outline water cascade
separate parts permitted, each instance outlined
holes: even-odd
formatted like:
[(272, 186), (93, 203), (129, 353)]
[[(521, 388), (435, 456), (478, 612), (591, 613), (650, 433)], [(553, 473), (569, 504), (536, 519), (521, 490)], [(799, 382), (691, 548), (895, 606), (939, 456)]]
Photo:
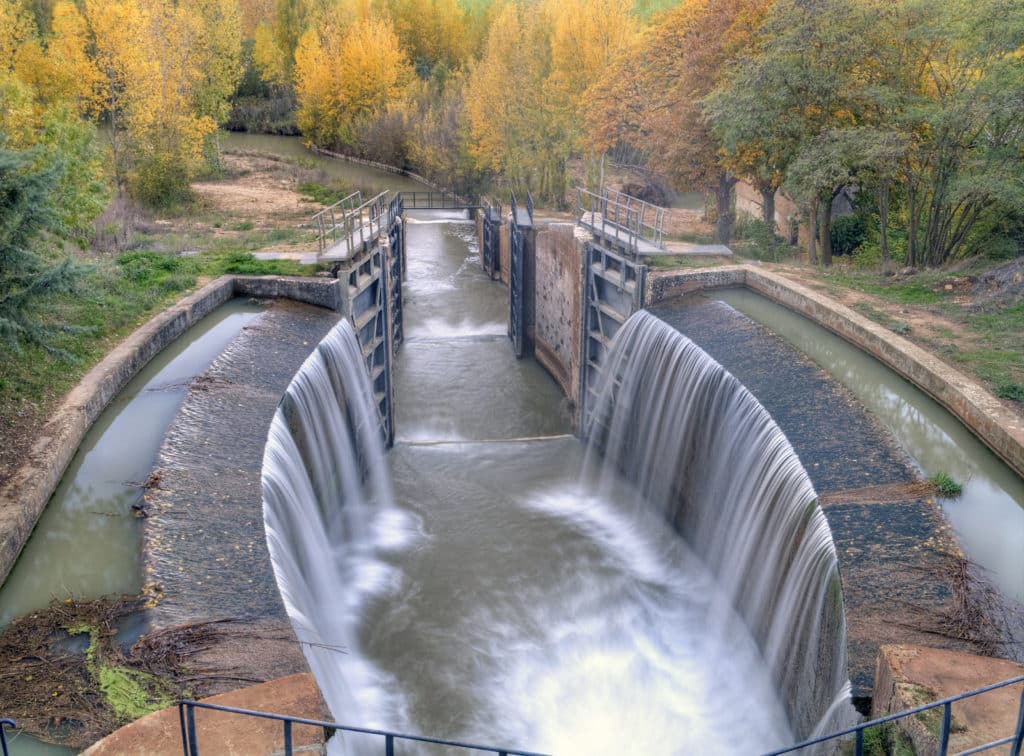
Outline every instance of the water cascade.
[[(295, 375), (272, 421), (264, 456), (262, 481), (267, 542), (282, 599), (312, 671), (334, 716), (347, 722), (368, 722), (380, 707), (364, 691), (377, 689), (379, 674), (359, 662), (358, 642), (347, 618), (359, 614), (363, 604), (389, 587), (389, 570), (379, 556), (404, 542), (407, 520), (394, 509), (377, 412), (371, 401), (372, 390), (357, 338), (347, 320), (342, 320), (322, 341)], [(345, 677), (337, 673), (339, 656), (347, 656)], [(378, 525), (392, 515), (387, 528)]]
[(717, 578), (729, 606), (721, 608), (723, 618), (735, 608), (747, 623), (786, 702), (793, 731), (800, 738), (847, 723), (854, 715), (849, 700), (845, 624), (836, 554), (829, 526), (816, 500), (814, 488), (790, 444), (767, 412), (742, 384), (685, 336), (654, 316), (640, 310), (617, 333), (603, 370), (598, 398), (588, 420), (592, 465), (599, 450), (603, 468), (615, 467), (676, 527)]
[[(611, 464), (580, 444), (557, 418), (557, 390), (532, 362), (514, 359), (502, 336), (437, 319), (437, 313), (466, 313), (480, 323), (494, 322), (492, 281), (478, 280), (459, 235), (429, 224), (410, 224), (411, 270), (406, 302), (409, 333), (396, 369), (400, 440), (385, 457), (359, 344), (347, 323), (338, 325), (303, 365), (282, 401), (270, 431), (263, 465), (264, 512), (270, 553), (285, 604), (332, 715), (343, 723), (559, 754), (746, 754), (781, 746), (811, 733), (830, 708), (849, 714), (842, 608), (831, 538), (809, 482), (785, 439), (767, 415), (734, 379), (660, 321), (641, 313), (625, 325), (609, 359), (607, 397), (594, 411), (591, 436)], [(331, 753), (380, 753), (379, 743), (331, 739)], [(473, 306), (454, 308), (457, 296)]]

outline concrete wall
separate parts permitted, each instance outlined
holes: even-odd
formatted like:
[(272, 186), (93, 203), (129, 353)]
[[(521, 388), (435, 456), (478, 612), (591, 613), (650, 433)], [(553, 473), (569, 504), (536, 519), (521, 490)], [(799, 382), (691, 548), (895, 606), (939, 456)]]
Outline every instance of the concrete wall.
[(534, 336), (535, 358), (558, 382), (566, 396), (575, 404), (578, 400), (582, 294), (582, 246), (574, 237), (574, 223), (558, 223), (536, 227), (536, 287)]
[(40, 431), (37, 442), (22, 465), (0, 489), (0, 584), (4, 581), (89, 428), (107, 405), (142, 368), (161, 350), (202, 318), (235, 296), (283, 297), (336, 309), (339, 301), (337, 280), (321, 278), (283, 278), (271, 276), (223, 276), (167, 309), (136, 330), (93, 368), (69, 394)]
[(977, 382), (945, 363), (934, 355), (850, 309), (824, 296), (775, 274), (748, 265), (708, 270), (652, 273), (649, 277), (645, 305), (697, 290), (716, 287), (744, 285), (827, 328), (877, 359), (922, 389), (955, 416), (1018, 474), (1024, 477), (1024, 419), (1003, 407), (998, 399)]

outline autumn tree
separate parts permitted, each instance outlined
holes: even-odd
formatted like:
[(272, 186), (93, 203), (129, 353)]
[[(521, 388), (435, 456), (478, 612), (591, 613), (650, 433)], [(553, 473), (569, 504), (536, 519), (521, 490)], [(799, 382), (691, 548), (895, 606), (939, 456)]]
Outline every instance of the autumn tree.
[(716, 238), (724, 244), (730, 240), (733, 217), (732, 193), (738, 174), (726, 157), (702, 110), (701, 101), (719, 82), (723, 69), (739, 51), (749, 46), (770, 4), (770, 0), (694, 0), (667, 10), (637, 44), (608, 67), (603, 77), (586, 95), (591, 102), (587, 115), (588, 138), (596, 148), (606, 150), (621, 140), (639, 149), (654, 170), (668, 175), (679, 186), (698, 190), (716, 198)]
[(4, 66), (0, 66), (0, 131), (4, 136), (4, 146), (9, 150), (32, 155), (32, 167), (41, 170), (45, 166), (60, 166), (52, 171), (55, 177), (48, 196), (55, 224), (67, 236), (83, 239), (93, 218), (101, 211), (106, 199), (102, 159), (95, 142), (95, 128), (85, 117), (92, 114), (91, 107), (95, 72), (86, 55), (80, 16), (72, 4), (60, 3), (54, 8), (53, 31), (46, 40), (38, 36), (31, 18), (0, 1), (0, 13), (15, 22), (0, 29), (0, 46), (9, 50)]
[(523, 6), (509, 2), (501, 8), (491, 26), (484, 56), (473, 68), (467, 80), (465, 96), (472, 140), (472, 153), (479, 167), (502, 175), (514, 191), (524, 195), (528, 189), (546, 201), (563, 204), (566, 184), (566, 166), (570, 153), (570, 141), (564, 131), (564, 122), (550, 117), (544, 98), (544, 83), (550, 70), (550, 48), (546, 25), (539, 14), (525, 12)]
[(936, 4), (905, 0), (886, 18), (886, 29), (897, 50), (913, 50), (915, 58), (909, 75), (889, 68), (882, 82), (904, 106), (893, 118), (911, 143), (900, 164), (905, 190), (909, 264), (939, 265), (950, 259), (978, 251), (986, 238), (974, 232), (1024, 208), (1024, 7), (1012, 0), (953, 0)]
[(466, 29), (468, 19), (467, 14), (456, 0), (387, 0), (383, 3), (400, 43), (421, 78), (428, 78), (435, 75), (443, 79), (447, 72), (461, 68), (466, 61), (470, 52)]
[(401, 99), (414, 72), (389, 21), (365, 17), (346, 27), (328, 25), (320, 32), (313, 28), (304, 34), (296, 51), (295, 74), (299, 126), (309, 138), (321, 145), (352, 148), (358, 144), (360, 128)]
[(180, 3), (163, 0), (142, 4), (135, 0), (87, 0), (87, 15), (95, 40), (95, 60), (102, 76), (101, 103), (107, 116), (118, 189), (129, 176), (134, 194), (150, 205), (170, 204), (187, 197), (189, 181), (199, 166), (207, 141), (216, 130), (218, 120), (226, 115), (226, 98), (233, 92), (241, 72), (239, 62), (238, 11), (234, 0), (192, 0)]
[[(868, 55), (870, 15), (863, 3), (852, 0), (778, 0), (760, 28), (756, 46), (733, 62), (725, 78), (704, 101), (705, 111), (729, 161), (741, 161), (744, 154), (756, 156), (747, 173), (754, 181), (784, 174), (804, 146), (830, 130), (856, 126), (864, 107), (860, 63)], [(807, 198), (805, 205), (813, 229), (815, 219), (819, 219), (823, 263), (830, 264), (829, 230), (834, 192), (825, 190)], [(813, 246), (810, 252), (812, 262), (815, 258)]]

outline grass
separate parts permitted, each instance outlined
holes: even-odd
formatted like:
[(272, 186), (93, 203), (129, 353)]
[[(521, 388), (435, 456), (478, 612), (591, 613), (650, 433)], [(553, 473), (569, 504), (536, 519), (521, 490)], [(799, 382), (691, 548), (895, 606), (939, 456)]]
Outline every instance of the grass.
[[(86, 371), (140, 324), (196, 286), (200, 278), (215, 277), (226, 273), (247, 274), (310, 275), (314, 269), (291, 260), (256, 260), (236, 243), (231, 249), (220, 249), (190, 257), (145, 250), (132, 251), (115, 257), (93, 258), (75, 293), (52, 296), (39, 303), (40, 319), (54, 327), (55, 333), (49, 346), (67, 352), (72, 359), (65, 359), (38, 345), (24, 343), (19, 351), (0, 350), (0, 436), (8, 429), (33, 418), (42, 418), (57, 401), (80, 380)], [(265, 238), (279, 238), (282, 233), (267, 233)], [(256, 248), (256, 242), (251, 241), (241, 246)], [(283, 234), (290, 238), (293, 232), (286, 230)]]
[(684, 269), (697, 269), (715, 267), (736, 262), (729, 258), (721, 256), (701, 255), (664, 255), (647, 257), (647, 263), (650, 268), (658, 270)]
[[(915, 756), (915, 751), (911, 741), (893, 722), (868, 728), (864, 732), (863, 753), (867, 756)], [(853, 745), (851, 742), (848, 746), (848, 752), (853, 754)]]
[(327, 206), (332, 205), (352, 193), (354, 189), (349, 185), (335, 180), (325, 184), (313, 181), (305, 181), (300, 183), (298, 189), (303, 198)]
[[(836, 267), (820, 272), (821, 279), (833, 295), (843, 288), (863, 292), (891, 304), (916, 308), (939, 315), (959, 326), (962, 332), (960, 338), (947, 326), (937, 326), (924, 345), (979, 378), (1001, 397), (1024, 402), (1024, 303), (1003, 307), (966, 307), (954, 300), (944, 288), (951, 274), (942, 270), (922, 270), (907, 278), (884, 278), (877, 272), (860, 271)], [(868, 304), (860, 303), (854, 307), (873, 320), (898, 333), (909, 335), (909, 325)], [(971, 272), (981, 272), (985, 267), (976, 266)]]
[(996, 395), (1002, 398), (1008, 399), (1019, 402), (1024, 402), (1024, 386), (1008, 381), (1004, 381), (997, 384), (996, 391)]
[(962, 485), (955, 480), (947, 473), (943, 471), (939, 471), (929, 479), (933, 484), (941, 495), (947, 498), (953, 498), (959, 496), (962, 492)]

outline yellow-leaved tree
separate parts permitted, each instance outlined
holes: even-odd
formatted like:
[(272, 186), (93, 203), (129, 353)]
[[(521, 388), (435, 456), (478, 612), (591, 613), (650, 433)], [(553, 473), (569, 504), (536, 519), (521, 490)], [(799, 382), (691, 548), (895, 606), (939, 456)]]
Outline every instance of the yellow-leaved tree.
[(298, 123), (304, 134), (316, 143), (350, 149), (357, 144), (360, 128), (402, 100), (414, 73), (389, 20), (364, 16), (348, 26), (328, 24), (321, 34), (315, 30), (307, 31), (301, 38), (295, 54), (295, 85), (298, 104)]
[[(190, 180), (200, 165), (206, 143), (217, 127), (217, 120), (226, 116), (226, 101), (240, 77), (240, 40), (237, 29), (237, 0), (189, 0), (177, 3), (167, 0), (87, 0), (86, 12), (95, 40), (95, 59), (104, 82), (101, 89), (103, 108), (107, 115), (118, 188), (129, 178), (133, 194), (146, 203), (155, 206), (174, 204), (187, 197)], [(217, 27), (231, 23), (234, 29)]]

